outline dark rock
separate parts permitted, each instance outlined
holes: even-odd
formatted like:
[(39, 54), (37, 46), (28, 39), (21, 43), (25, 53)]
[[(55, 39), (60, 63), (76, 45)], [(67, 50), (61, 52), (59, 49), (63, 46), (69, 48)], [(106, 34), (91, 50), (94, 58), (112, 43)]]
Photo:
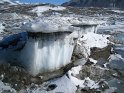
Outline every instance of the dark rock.
[(102, 48), (96, 48), (98, 47), (91, 48), (91, 53), (90, 58), (92, 58), (96, 60), (100, 60), (101, 59), (106, 61), (106, 59), (107, 61), (111, 53), (111, 45), (108, 45), (107, 47), (100, 49)]
[(101, 91), (97, 89), (84, 88), (77, 88), (76, 93), (101, 93)]
[(52, 84), (48, 86), (47, 91), (49, 91), (53, 90), (58, 86), (56, 84)]
[(0, 93), (13, 93), (13, 91), (9, 90), (4, 90)]

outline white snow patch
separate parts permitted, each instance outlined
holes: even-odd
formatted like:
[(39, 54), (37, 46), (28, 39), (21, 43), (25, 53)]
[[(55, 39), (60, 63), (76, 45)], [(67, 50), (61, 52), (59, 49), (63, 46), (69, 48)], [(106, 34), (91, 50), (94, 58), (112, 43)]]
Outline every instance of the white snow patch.
[(113, 12), (120, 13), (124, 13), (124, 11), (120, 10), (112, 10)]
[(89, 60), (95, 64), (97, 63), (97, 60), (92, 59), (94, 58), (89, 58)]
[(85, 44), (83, 44), (86, 49), (87, 49), (87, 52), (90, 56), (90, 48), (96, 47), (99, 48), (103, 48), (107, 46), (109, 42), (110, 41), (106, 38), (110, 36), (108, 35), (104, 35), (92, 33), (88, 33), (83, 35), (85, 36), (82, 38), (80, 38), (80, 42), (81, 41)]
[(82, 66), (76, 66), (78, 67), (74, 67), (70, 70), (73, 74), (74, 75), (80, 74), (79, 73), (79, 72), (82, 68)]
[(81, 39), (85, 41), (86, 41), (85, 44), (86, 46), (93, 47), (103, 48), (107, 46), (109, 41), (108, 42), (107, 37), (110, 37), (107, 35), (103, 35), (92, 33), (89, 33), (85, 34), (83, 38)]

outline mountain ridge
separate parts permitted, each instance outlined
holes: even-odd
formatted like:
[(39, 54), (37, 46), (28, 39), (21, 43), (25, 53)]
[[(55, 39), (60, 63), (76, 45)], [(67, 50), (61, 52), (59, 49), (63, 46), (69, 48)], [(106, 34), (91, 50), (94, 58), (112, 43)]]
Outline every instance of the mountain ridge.
[(66, 2), (61, 5), (63, 6), (67, 6), (80, 7), (99, 7), (112, 8), (124, 8), (124, 0), (71, 0), (68, 2)]

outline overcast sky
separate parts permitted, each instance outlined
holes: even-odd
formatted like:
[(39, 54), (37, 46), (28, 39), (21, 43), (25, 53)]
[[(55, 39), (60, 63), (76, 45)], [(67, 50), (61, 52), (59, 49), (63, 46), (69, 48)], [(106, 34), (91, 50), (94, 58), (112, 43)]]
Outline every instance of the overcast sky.
[(46, 3), (59, 4), (61, 4), (70, 0), (17, 0), (21, 2), (32, 3), (38, 3), (36, 2)]

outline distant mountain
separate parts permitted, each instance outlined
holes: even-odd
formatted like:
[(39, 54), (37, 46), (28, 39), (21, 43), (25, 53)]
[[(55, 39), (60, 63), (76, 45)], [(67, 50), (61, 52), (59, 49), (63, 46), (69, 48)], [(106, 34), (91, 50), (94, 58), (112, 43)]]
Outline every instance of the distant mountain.
[(23, 4), (19, 2), (20, 1), (14, 0), (0, 0), (0, 5), (14, 5)]
[(4, 4), (8, 5), (11, 4), (15, 4), (10, 0), (0, 0), (0, 4)]
[(124, 8), (124, 0), (71, 0), (71, 1), (63, 3), (62, 5), (64, 6), (68, 6), (81, 7), (100, 7), (113, 8), (113, 7), (116, 8)]

